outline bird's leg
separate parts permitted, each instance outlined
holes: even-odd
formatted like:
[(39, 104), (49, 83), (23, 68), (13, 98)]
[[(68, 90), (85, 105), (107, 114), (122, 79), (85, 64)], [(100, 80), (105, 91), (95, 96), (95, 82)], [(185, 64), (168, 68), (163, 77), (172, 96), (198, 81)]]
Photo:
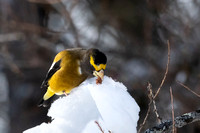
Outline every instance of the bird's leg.
[(64, 90), (63, 92), (67, 97), (69, 94), (70, 93), (66, 93)]

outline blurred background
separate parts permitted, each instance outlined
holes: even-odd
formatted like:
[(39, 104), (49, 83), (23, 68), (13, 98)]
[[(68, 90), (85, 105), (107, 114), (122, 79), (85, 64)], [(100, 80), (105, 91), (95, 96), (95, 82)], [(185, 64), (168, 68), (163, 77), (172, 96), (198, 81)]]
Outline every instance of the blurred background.
[[(49, 68), (56, 53), (67, 48), (79, 47), (88, 48), (94, 47), (99, 49), (107, 55), (108, 59), (106, 74), (116, 80), (121, 82), (128, 87), (130, 94), (135, 98), (141, 109), (138, 125), (142, 122), (147, 111), (149, 99), (148, 98), (147, 83), (150, 82), (154, 91), (156, 91), (160, 84), (165, 73), (167, 61), (167, 40), (169, 40), (171, 45), (171, 58), (168, 75), (164, 84), (156, 100), (158, 112), (163, 120), (171, 119), (171, 109), (169, 87), (173, 88), (175, 116), (198, 109), (200, 106), (199, 98), (175, 82), (179, 81), (190, 87), (194, 92), (200, 94), (200, 21), (200, 0), (194, 0), (127, 0), (123, 1), (119, 0), (0, 0), (0, 133), (20, 133), (24, 130), (50, 120), (46, 115), (48, 108), (40, 108), (36, 106), (45, 91), (39, 88)], [(178, 130), (179, 133), (196, 133), (200, 132), (200, 121), (186, 126)], [(155, 113), (151, 111), (151, 113), (143, 130), (158, 124)]]

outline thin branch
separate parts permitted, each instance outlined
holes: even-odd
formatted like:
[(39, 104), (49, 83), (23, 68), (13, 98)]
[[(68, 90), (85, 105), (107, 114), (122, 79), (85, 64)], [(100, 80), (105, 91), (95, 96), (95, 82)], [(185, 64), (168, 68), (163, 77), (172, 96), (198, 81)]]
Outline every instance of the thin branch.
[(140, 133), (144, 126), (150, 113), (150, 110), (151, 106), (150, 106), (152, 102), (151, 100), (148, 105), (148, 109), (145, 117), (142, 124), (141, 124), (139, 129), (138, 132), (139, 133)]
[(0, 34), (0, 43), (3, 43), (13, 41), (22, 40), (24, 38), (24, 34), (20, 32), (11, 32), (13, 33)]
[(96, 120), (95, 122), (99, 128), (102, 133), (104, 133), (104, 132), (100, 125)]
[(79, 38), (79, 33), (77, 28), (71, 16), (70, 11), (68, 11), (63, 3), (60, 3), (60, 8), (59, 8), (62, 15), (64, 15), (66, 19), (67, 22), (68, 20), (71, 28), (72, 28), (75, 38), (77, 46), (78, 47), (82, 46), (81, 45)]
[[(149, 100), (148, 109), (145, 117), (141, 125), (140, 126), (140, 127), (138, 131), (138, 133), (140, 133), (144, 126), (150, 113), (152, 101), (153, 101), (150, 95), (150, 93), (148, 93)], [(148, 84), (147, 89), (150, 90), (148, 89), (152, 86), (151, 85), (148, 81)]]
[[(58, 3), (64, 2), (64, 0), (28, 0), (29, 2), (32, 2), (32, 3), (40, 3), (40, 4), (57, 4)], [(65, 0), (66, 1), (66, 0)]]
[(23, 76), (23, 74), (19, 67), (18, 66), (13, 60), (12, 56), (11, 56), (9, 51), (8, 50), (7, 46), (5, 45), (4, 44), (0, 51), (0, 56), (2, 56), (3, 57), (5, 62), (7, 63), (5, 64), (9, 64), (8, 65), (13, 72), (20, 75), (21, 76)]
[(161, 124), (162, 120), (159, 114), (158, 115), (158, 111), (156, 105), (156, 104), (153, 93), (152, 89), (152, 85), (149, 83), (147, 84), (149, 84), (147, 88), (148, 88), (149, 94), (149, 98), (152, 99), (154, 110), (153, 110), (155, 113), (159, 124), (160, 122)]
[(153, 99), (155, 99), (159, 93), (161, 88), (162, 87), (164, 83), (168, 72), (170, 60), (170, 44), (169, 40), (167, 41), (168, 47), (168, 58), (167, 62), (166, 69), (164, 76), (160, 85), (157, 91), (156, 92), (156, 93)]
[[(175, 121), (175, 126), (176, 128), (180, 128), (184, 126), (192, 123), (198, 121), (200, 121), (200, 110), (196, 110), (196, 111), (184, 114), (181, 116), (176, 117), (174, 121)], [(171, 132), (173, 127), (173, 123), (172, 120), (167, 120), (167, 121), (160, 124), (156, 126), (146, 130), (144, 133), (160, 133), (162, 132), (169, 133)]]
[(170, 86), (170, 95), (171, 101), (172, 115), (172, 120), (173, 124), (172, 133), (176, 133), (175, 123), (174, 118), (174, 104), (173, 99), (172, 88)]
[(53, 31), (49, 29), (33, 24), (29, 23), (23, 22), (12, 20), (4, 24), (4, 26), (6, 26), (11, 29), (15, 29), (15, 31), (29, 32), (37, 34), (45, 34), (45, 35), (49, 33), (47, 32), (53, 33), (53, 34), (58, 36), (59, 35), (64, 32), (59, 32)]
[(176, 82), (185, 88), (189, 91), (193, 93), (195, 95), (200, 98), (200, 95), (195, 92), (191, 89), (182, 83), (178, 81)]
[(170, 60), (170, 45), (169, 40), (167, 41), (168, 47), (168, 57), (166, 69), (164, 76), (160, 85), (158, 89), (155, 94), (154, 96), (151, 88), (151, 84), (149, 83), (148, 82), (148, 87), (147, 87), (149, 91), (150, 92), (148, 96), (150, 100), (148, 105), (148, 109), (145, 117), (141, 125), (140, 126), (139, 131), (138, 129), (138, 133), (140, 133), (145, 124), (150, 113), (150, 110), (152, 102), (153, 102), (154, 107), (154, 111), (158, 120), (159, 124), (160, 122), (161, 124), (162, 120), (159, 115), (157, 111), (156, 104), (155, 105), (155, 100), (154, 100), (157, 96), (159, 94), (160, 90), (164, 83), (168, 72)]

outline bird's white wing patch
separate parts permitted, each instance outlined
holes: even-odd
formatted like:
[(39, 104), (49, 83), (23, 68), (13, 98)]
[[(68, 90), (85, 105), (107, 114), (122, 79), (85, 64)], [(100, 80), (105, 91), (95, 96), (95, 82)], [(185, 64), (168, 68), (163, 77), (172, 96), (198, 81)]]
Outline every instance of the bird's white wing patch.
[(56, 62), (53, 62), (51, 66), (48, 71), (48, 72), (52, 69)]
[(82, 71), (80, 65), (80, 61), (78, 61), (78, 72), (81, 76), (82, 75)]

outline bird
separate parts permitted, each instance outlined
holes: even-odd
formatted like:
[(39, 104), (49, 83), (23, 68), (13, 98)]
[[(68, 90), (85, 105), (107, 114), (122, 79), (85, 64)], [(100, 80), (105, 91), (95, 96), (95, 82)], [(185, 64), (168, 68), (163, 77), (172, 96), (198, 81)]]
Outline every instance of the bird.
[(46, 91), (38, 105), (39, 106), (47, 107), (49, 104), (49, 100), (52, 96), (57, 95), (64, 95), (62, 94), (68, 95), (74, 88), (78, 86), (84, 81), (88, 78), (90, 78), (94, 76), (97, 77), (96, 82), (100, 84), (99, 80), (102, 81), (104, 76), (104, 72), (106, 68), (107, 58), (105, 54), (99, 50), (94, 48), (87, 49), (79, 48), (72, 48), (70, 49), (66, 49), (60, 52), (56, 55), (50, 68), (47, 73), (45, 78), (41, 86), (42, 89), (46, 89)]

